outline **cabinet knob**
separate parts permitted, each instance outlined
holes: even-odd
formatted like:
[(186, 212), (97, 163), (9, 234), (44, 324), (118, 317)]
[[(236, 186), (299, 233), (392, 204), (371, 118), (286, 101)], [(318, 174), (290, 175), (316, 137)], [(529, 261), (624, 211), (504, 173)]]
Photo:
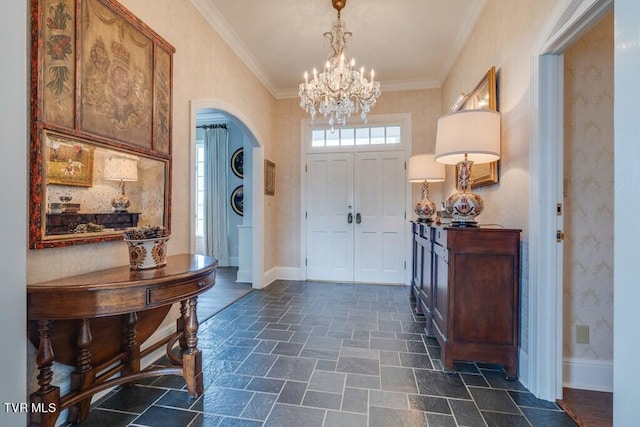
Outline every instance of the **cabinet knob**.
[(204, 281), (199, 281), (197, 285), (199, 289), (200, 288), (201, 288), (205, 286), (206, 284), (206, 282)]

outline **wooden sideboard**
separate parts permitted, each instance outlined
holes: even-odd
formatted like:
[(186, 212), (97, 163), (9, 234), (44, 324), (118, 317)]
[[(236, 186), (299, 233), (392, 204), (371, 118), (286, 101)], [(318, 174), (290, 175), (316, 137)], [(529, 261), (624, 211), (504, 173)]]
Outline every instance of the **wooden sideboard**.
[(413, 265), (412, 296), (416, 301), (416, 310), (424, 315), (426, 320), (425, 333), (436, 338), (441, 348), (441, 359), (445, 369), (452, 369), (454, 360), (472, 361), (504, 365), (508, 378), (515, 379), (518, 373), (519, 298), (520, 230), (495, 228), (461, 228), (434, 226), (413, 222)]
[[(215, 285), (217, 259), (199, 255), (185, 254), (167, 257), (167, 266), (159, 269), (132, 270), (125, 266), (29, 285), (27, 291), (29, 338), (37, 348), (38, 389), (30, 395), (31, 407), (43, 410), (30, 413), (30, 426), (54, 426), (61, 410), (69, 409), (68, 421), (78, 423), (86, 419), (93, 394), (112, 387), (159, 375), (178, 375), (184, 377), (190, 397), (198, 397), (203, 391), (201, 351), (197, 347), (198, 320), (196, 314), (197, 296)], [(182, 305), (174, 334), (141, 350), (140, 345), (150, 337), (164, 319), (173, 304), (178, 302)], [(59, 387), (51, 385), (53, 375), (52, 364), (53, 360), (76, 367), (71, 376), (71, 392), (61, 397)], [(140, 370), (140, 359), (166, 344), (167, 355), (175, 366)], [(179, 355), (174, 354), (172, 347), (179, 342)]]
[(102, 226), (108, 229), (123, 229), (129, 227), (136, 227), (138, 224), (140, 213), (120, 212), (109, 212), (107, 213), (60, 213), (56, 214), (48, 213), (46, 216), (46, 233), (49, 235), (67, 234), (72, 233), (77, 225), (91, 223)]

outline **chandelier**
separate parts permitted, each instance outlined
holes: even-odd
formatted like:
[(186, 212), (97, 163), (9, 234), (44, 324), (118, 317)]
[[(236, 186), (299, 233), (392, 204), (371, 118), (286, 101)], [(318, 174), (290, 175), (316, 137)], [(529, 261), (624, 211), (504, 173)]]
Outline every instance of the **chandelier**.
[(354, 113), (360, 112), (361, 119), (366, 123), (367, 115), (371, 110), (380, 94), (380, 83), (374, 80), (374, 69), (370, 73), (370, 82), (364, 76), (364, 66), (359, 71), (355, 69), (355, 59), (350, 59), (347, 53), (347, 43), (352, 36), (351, 32), (345, 31), (345, 26), (341, 19), (341, 9), (346, 5), (346, 0), (332, 0), (333, 7), (337, 10), (337, 19), (333, 24), (330, 32), (325, 32), (324, 36), (330, 47), (330, 53), (323, 72), (319, 73), (314, 67), (312, 77), (305, 70), (304, 77), (305, 81), (299, 85), (300, 106), (311, 115), (312, 122), (319, 111), (327, 119), (333, 133), (335, 125), (345, 125), (346, 119)]

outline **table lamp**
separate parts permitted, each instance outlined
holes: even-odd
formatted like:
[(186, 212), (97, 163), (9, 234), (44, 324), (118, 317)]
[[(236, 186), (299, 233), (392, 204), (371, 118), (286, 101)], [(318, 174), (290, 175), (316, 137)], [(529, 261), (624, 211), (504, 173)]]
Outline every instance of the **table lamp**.
[(410, 157), (408, 165), (408, 182), (422, 182), (422, 199), (416, 203), (414, 210), (419, 222), (432, 223), (432, 217), (436, 210), (436, 206), (429, 198), (429, 182), (441, 182), (445, 180), (445, 165), (434, 162), (434, 154), (421, 154)]
[(137, 169), (138, 159), (136, 158), (116, 156), (111, 156), (105, 159), (104, 178), (107, 180), (112, 180), (119, 181), (119, 192), (117, 196), (112, 199), (111, 204), (114, 212), (127, 212), (127, 208), (130, 206), (130, 202), (125, 193), (125, 182), (133, 182), (138, 180), (138, 171)]
[(476, 217), (484, 210), (484, 203), (481, 197), (471, 191), (471, 168), (474, 163), (487, 163), (498, 160), (500, 156), (500, 113), (489, 110), (463, 110), (441, 116), (438, 121), (435, 154), (434, 158), (437, 163), (456, 165), (457, 169), (457, 191), (448, 198), (445, 203), (445, 208), (452, 216), (452, 227), (477, 226)]

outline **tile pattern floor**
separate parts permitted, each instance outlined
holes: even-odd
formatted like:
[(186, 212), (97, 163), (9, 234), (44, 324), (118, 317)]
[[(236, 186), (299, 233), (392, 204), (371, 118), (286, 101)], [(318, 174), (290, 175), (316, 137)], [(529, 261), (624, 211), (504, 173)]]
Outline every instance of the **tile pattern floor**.
[(203, 353), (206, 392), (200, 398), (188, 398), (182, 378), (168, 376), (152, 379), (128, 388), (114, 390), (95, 403), (84, 426), (168, 426), (172, 427), (189, 426), (350, 426), (575, 426), (574, 422), (554, 403), (538, 400), (517, 381), (506, 381), (499, 367), (472, 363), (457, 363), (455, 373), (442, 373), (437, 342), (423, 334), (424, 319), (412, 313), (408, 287), (279, 281), (261, 291), (253, 291), (200, 325), (198, 344)]

